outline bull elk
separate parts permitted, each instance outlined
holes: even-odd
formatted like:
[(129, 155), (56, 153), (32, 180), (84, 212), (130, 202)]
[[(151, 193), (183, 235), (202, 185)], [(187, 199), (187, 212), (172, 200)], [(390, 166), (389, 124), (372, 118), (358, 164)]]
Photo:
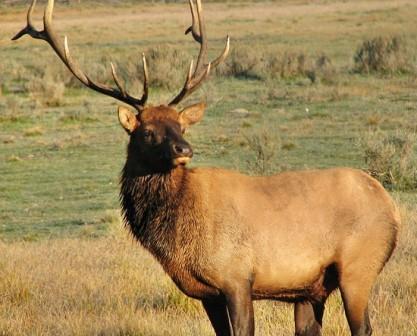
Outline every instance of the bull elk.
[(225, 60), (229, 50), (229, 37), (223, 51), (218, 58), (208, 64), (206, 31), (200, 0), (195, 4), (190, 0), (192, 24), (187, 30), (201, 47), (195, 67), (192, 61), (182, 90), (169, 104), (157, 106), (146, 105), (148, 94), (148, 73), (145, 56), (143, 58), (144, 80), (144, 93), (140, 99), (128, 94), (118, 77), (115, 67), (110, 66), (116, 88), (95, 82), (81, 70), (70, 55), (67, 39), (61, 44), (52, 26), (54, 0), (48, 0), (44, 16), (44, 31), (35, 30), (31, 20), (36, 0), (33, 0), (28, 12), (26, 27), (16, 35), (15, 40), (26, 34), (34, 38), (45, 40), (76, 78), (89, 88), (128, 104), (136, 110), (136, 114), (126, 107), (118, 107), (119, 122), (130, 137), (125, 165), (122, 172), (120, 199), (126, 225), (141, 244), (152, 253), (179, 288), (188, 296), (200, 300), (217, 335), (254, 335), (253, 300), (266, 299), (294, 302), (295, 334), (307, 336), (320, 335), (326, 298), (336, 289), (340, 289), (347, 318), (352, 336), (372, 335), (368, 312), (368, 300), (374, 282), (395, 248), (400, 220), (398, 210), (389, 195), (377, 181), (361, 171), (347, 168), (286, 172), (273, 176), (251, 177), (233, 171), (216, 168), (185, 168), (193, 155), (192, 147), (183, 137), (184, 130), (202, 119), (206, 105), (202, 102), (177, 111), (177, 105), (200, 86), (213, 68)]

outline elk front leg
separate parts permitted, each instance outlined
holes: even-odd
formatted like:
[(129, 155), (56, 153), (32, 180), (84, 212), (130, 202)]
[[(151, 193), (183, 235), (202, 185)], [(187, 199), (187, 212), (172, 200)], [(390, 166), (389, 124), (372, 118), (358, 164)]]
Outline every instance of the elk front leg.
[(252, 289), (248, 280), (246, 283), (235, 284), (230, 288), (224, 291), (231, 324), (233, 333), (231, 335), (238, 336), (254, 336), (254, 319), (253, 306), (251, 294)]
[(225, 298), (221, 295), (217, 296), (219, 297), (205, 299), (201, 301), (208, 316), (217, 336), (231, 336), (230, 324), (228, 315), (226, 302)]

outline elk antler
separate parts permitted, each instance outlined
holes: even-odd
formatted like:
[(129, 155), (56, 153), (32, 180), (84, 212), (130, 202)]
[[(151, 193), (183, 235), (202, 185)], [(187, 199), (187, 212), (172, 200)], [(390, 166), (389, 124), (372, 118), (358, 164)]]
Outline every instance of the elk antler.
[(202, 12), (201, 0), (197, 0), (197, 10), (195, 10), (193, 0), (189, 0), (192, 19), (192, 25), (186, 30), (185, 34), (192, 33), (194, 40), (200, 44), (200, 50), (195, 68), (193, 72), (193, 60), (191, 62), (187, 77), (184, 86), (180, 92), (169, 104), (170, 106), (174, 106), (178, 104), (186, 97), (196, 90), (208, 76), (211, 69), (217, 66), (224, 61), (228, 54), (230, 45), (230, 39), (227, 35), (226, 45), (221, 55), (213, 61), (207, 64), (205, 64), (207, 56), (207, 45), (205, 24)]
[(27, 26), (14, 36), (11, 40), (17, 40), (26, 34), (31, 36), (32, 38), (44, 40), (52, 47), (55, 52), (75, 77), (79, 80), (86, 86), (98, 92), (119, 100), (135, 108), (138, 112), (142, 111), (146, 103), (148, 96), (148, 73), (145, 55), (141, 56), (143, 61), (144, 81), (143, 95), (140, 100), (128, 94), (118, 78), (114, 65), (111, 62), (112, 75), (118, 89), (113, 88), (109, 86), (92, 81), (79, 67), (72, 58), (69, 52), (68, 41), (66, 35), (64, 41), (64, 45), (60, 44), (57, 36), (52, 27), (52, 19), (54, 3), (54, 0), (49, 0), (45, 9), (43, 21), (44, 23), (44, 30), (40, 31), (35, 28), (32, 21), (32, 15), (36, 4), (36, 0), (32, 0), (32, 1), (27, 14)]

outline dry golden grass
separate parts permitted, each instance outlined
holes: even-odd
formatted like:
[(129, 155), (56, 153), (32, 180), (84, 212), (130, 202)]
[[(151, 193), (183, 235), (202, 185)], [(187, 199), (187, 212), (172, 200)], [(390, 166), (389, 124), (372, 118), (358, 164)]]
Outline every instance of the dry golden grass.
[[(113, 231), (108, 237), (97, 239), (88, 239), (89, 227), (85, 228), (86, 239), (59, 239), (36, 242), (0, 243), (0, 335), (212, 335), (211, 328), (198, 302), (187, 298), (178, 291), (153, 258), (126, 234), (114, 212), (110, 212), (102, 218), (111, 224)], [(404, 206), (402, 210), (405, 223), (399, 248), (380, 277), (373, 294), (370, 306), (375, 335), (390, 335), (413, 336), (417, 328), (415, 317), (417, 313), (417, 279), (415, 272), (417, 265), (417, 253), (413, 247), (417, 242), (417, 212), (415, 208)], [(257, 335), (287, 335), (293, 333), (292, 305), (264, 301), (255, 303)], [(335, 293), (328, 302), (325, 318), (324, 336), (348, 335), (339, 293)]]

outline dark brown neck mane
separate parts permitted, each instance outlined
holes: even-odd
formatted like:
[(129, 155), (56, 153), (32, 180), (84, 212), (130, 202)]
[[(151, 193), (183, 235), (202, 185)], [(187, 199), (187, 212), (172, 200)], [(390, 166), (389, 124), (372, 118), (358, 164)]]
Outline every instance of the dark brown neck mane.
[(175, 249), (175, 244), (176, 230), (175, 225), (178, 219), (179, 211), (187, 186), (187, 169), (181, 167), (174, 169), (167, 173), (153, 174), (138, 176), (130, 170), (127, 163), (122, 172), (120, 199), (124, 218), (133, 235), (140, 241), (143, 246), (149, 250), (159, 259), (166, 257), (166, 254)]

